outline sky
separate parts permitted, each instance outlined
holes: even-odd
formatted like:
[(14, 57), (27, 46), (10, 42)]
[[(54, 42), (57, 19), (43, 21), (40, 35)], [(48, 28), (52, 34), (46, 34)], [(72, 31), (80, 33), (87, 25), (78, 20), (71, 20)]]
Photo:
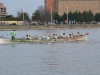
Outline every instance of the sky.
[(20, 10), (24, 9), (24, 12), (29, 12), (27, 13), (31, 16), (34, 11), (40, 6), (43, 5), (44, 7), (44, 0), (0, 0), (0, 3), (3, 3), (4, 5), (5, 7), (6, 5), (7, 11), (8, 14), (16, 16), (17, 15), (17, 11), (22, 11)]

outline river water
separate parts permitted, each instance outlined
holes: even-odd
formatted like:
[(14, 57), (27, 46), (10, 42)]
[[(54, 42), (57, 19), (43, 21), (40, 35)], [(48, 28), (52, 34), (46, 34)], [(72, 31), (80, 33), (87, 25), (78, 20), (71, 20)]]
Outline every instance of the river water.
[[(96, 29), (72, 29), (54, 30), (34, 30), (20, 31), (16, 31), (17, 34), (16, 37), (22, 37), (26, 35), (26, 34), (33, 35), (37, 34), (40, 35), (40, 36), (45, 34), (46, 35), (50, 34), (51, 35), (54, 33), (58, 34), (63, 33), (65, 32), (67, 36), (70, 33), (74, 33), (75, 35), (78, 31), (83, 34), (84, 34), (88, 32), (91, 34), (89, 35), (88, 36), (88, 40), (85, 42), (76, 42), (58, 43), (38, 44), (1, 44), (0, 47), (0, 75), (100, 75), (100, 38), (99, 40), (100, 34), (100, 29), (98, 28), (94, 28)], [(9, 33), (12, 31), (0, 31), (0, 35), (4, 35)], [(6, 36), (3, 38), (10, 38), (10, 36)]]

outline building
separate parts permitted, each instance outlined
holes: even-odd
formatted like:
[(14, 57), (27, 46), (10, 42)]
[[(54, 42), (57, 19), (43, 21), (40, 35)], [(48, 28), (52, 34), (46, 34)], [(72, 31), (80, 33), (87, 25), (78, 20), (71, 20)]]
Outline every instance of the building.
[(56, 8), (56, 2), (55, 4), (56, 0), (44, 0), (45, 7), (47, 10), (47, 11), (51, 12), (55, 12)]
[(2, 17), (6, 16), (6, 7), (2, 4), (4, 3), (0, 3), (0, 17), (1, 17), (4, 16)]
[(68, 13), (66, 12), (72, 11), (70, 12), (81, 11), (79, 12), (87, 11), (91, 10), (93, 14), (100, 12), (100, 0), (55, 0), (57, 1), (56, 6), (56, 10), (61, 16), (64, 12)]
[[(45, 0), (46, 4), (45, 2), (45, 6), (47, 9), (51, 7), (49, 6), (52, 6), (52, 5), (49, 4), (53, 4), (53, 9), (53, 11), (59, 13), (57, 14), (62, 15), (64, 12), (67, 13), (71, 11), (71, 12), (80, 11), (80, 12), (87, 11), (91, 10), (93, 14), (100, 12), (100, 0), (49, 0)], [(46, 2), (48, 1), (48, 3)], [(50, 3), (50, 1), (51, 1), (51, 2)], [(47, 6), (48, 6), (48, 7), (47, 8)]]

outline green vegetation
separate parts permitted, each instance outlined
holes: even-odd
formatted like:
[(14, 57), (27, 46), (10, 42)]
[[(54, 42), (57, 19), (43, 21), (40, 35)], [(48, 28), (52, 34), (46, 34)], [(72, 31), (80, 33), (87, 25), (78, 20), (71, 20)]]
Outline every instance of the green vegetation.
[(39, 21), (40, 17), (40, 13), (37, 9), (32, 15), (32, 20)]
[[(93, 17), (94, 17), (91, 11), (86, 11), (88, 12), (84, 11), (81, 13), (82, 12), (77, 12), (77, 11), (72, 13), (71, 10), (68, 14), (68, 16), (69, 20), (74, 21), (75, 20), (77, 22), (92, 22), (94, 20)], [(67, 14), (65, 13), (61, 16), (60, 16), (56, 13), (54, 13), (54, 19), (58, 21), (59, 22), (64, 22), (67, 18)], [(96, 21), (97, 20), (95, 20), (95, 21)]]

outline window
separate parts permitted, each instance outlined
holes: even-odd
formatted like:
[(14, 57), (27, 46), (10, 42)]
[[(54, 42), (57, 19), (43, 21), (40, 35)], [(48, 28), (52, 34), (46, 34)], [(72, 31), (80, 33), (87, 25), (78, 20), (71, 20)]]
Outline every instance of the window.
[(1, 8), (1, 12), (3, 12), (3, 8)]
[(4, 12), (6, 12), (6, 9), (4, 9)]

